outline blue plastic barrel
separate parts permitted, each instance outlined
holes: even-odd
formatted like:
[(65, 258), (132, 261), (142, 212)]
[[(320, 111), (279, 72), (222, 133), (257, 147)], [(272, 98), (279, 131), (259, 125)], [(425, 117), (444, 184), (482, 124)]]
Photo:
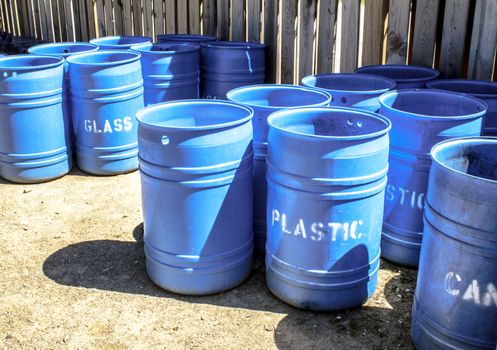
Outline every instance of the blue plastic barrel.
[(227, 97), (231, 101), (250, 106), (254, 111), (254, 118), (252, 119), (254, 134), (253, 138), (254, 158), (254, 206), (253, 210), (254, 214), (254, 246), (256, 255), (265, 255), (266, 230), (266, 207), (267, 195), (266, 172), (267, 137), (268, 130), (267, 121), (267, 117), (272, 113), (279, 110), (293, 107), (312, 106), (328, 106), (331, 100), (331, 96), (326, 92), (315, 89), (308, 88), (291, 85), (278, 85), (265, 84), (237, 88), (228, 92)]
[(226, 94), (231, 90), (238, 87), (264, 83), (265, 75), (265, 45), (258, 43), (218, 41), (220, 42), (211, 42), (201, 43), (201, 97), (209, 99), (226, 99)]
[[(66, 58), (72, 55), (88, 52), (93, 52), (98, 50), (98, 46), (96, 45), (84, 42), (61, 42), (59, 43), (52, 43), (33, 46), (28, 49), (28, 53), (42, 55), (57, 56)], [(70, 107), (71, 107), (71, 103), (69, 95), (70, 87), (68, 69), (68, 63), (64, 60), (64, 75), (63, 98), (63, 107), (65, 122), (69, 129), (69, 133), (71, 140), (71, 147), (73, 144), (74, 134), (72, 124), (72, 119)]]
[(93, 44), (98, 45), (100, 50), (129, 50), (132, 46), (142, 44), (148, 44), (152, 43), (152, 38), (145, 36), (108, 36), (106, 37), (96, 38), (89, 41)]
[(75, 55), (68, 58), (72, 103), (73, 119), (78, 167), (86, 172), (99, 175), (111, 175), (129, 172), (137, 169), (138, 161), (136, 112), (144, 106), (143, 95), (143, 83), (139, 53), (127, 51), (99, 51), (90, 53)]
[(396, 82), (396, 89), (406, 89), (425, 88), (428, 81), (437, 79), (440, 74), (438, 70), (423, 66), (388, 64), (386, 65), (369, 65), (358, 68), (354, 71), (357, 73), (381, 76), (392, 79)]
[(144, 82), (144, 101), (146, 106), (152, 104), (175, 100), (199, 98), (199, 77), (200, 73), (199, 52), (199, 46), (195, 44), (169, 43), (160, 43), (158, 44), (146, 44), (132, 47), (132, 51), (138, 51), (141, 55), (141, 63)]
[(485, 103), (471, 96), (449, 92), (425, 89), (419, 90), (403, 90), (388, 92), (380, 97), (381, 106), (380, 113), (392, 121), (389, 163), (390, 167), (385, 197), (385, 212), (382, 242), (382, 257), (399, 264), (412, 267), (418, 267), (420, 246), (422, 241), (423, 223), (422, 218), (431, 160), (430, 151), (434, 144), (451, 138), (467, 136), (479, 136), (483, 117), (487, 107)]
[(433, 89), (437, 89), (450, 91), (469, 94), (482, 100), (488, 105), (488, 109), (484, 119), (482, 134), (486, 136), (497, 136), (497, 82), (456, 79), (448, 79), (446, 80), (439, 80), (428, 82), (426, 87)]
[(171, 42), (175, 42), (196, 43), (214, 41), (218, 40), (215, 36), (195, 34), (158, 34), (157, 37), (157, 43)]
[(144, 225), (144, 240), (147, 272), (154, 283), (167, 290), (181, 294), (200, 295), (216, 293), (234, 287), (246, 279), (251, 270), (253, 247), (252, 216), (252, 123), (253, 111), (249, 108), (225, 101), (187, 100), (163, 103), (147, 107), (137, 113), (139, 124), (138, 133), (140, 168)]
[(371, 75), (348, 73), (342, 73), (338, 74), (323, 74), (306, 76), (302, 80), (302, 85), (309, 87), (314, 87), (322, 89), (328, 92), (332, 95), (333, 99), (330, 105), (335, 106), (358, 108), (375, 112), (380, 108), (379, 100), (379, 96), (384, 93), (395, 88), (395, 82), (387, 78)]
[(315, 310), (338, 310), (361, 305), (373, 294), (377, 284), (377, 275), (380, 265), (380, 245), (384, 195), (386, 182), (390, 121), (372, 112), (348, 108), (332, 107), (309, 107), (283, 110), (269, 115), (268, 154), (267, 158), (268, 176), (266, 279), (269, 289), (280, 299), (296, 307)]
[(413, 341), (417, 349), (494, 349), (497, 345), (497, 138), (462, 138), (439, 143), (432, 150), (433, 163), (431, 167), (424, 218), (425, 222), (418, 277), (414, 300), (412, 320), (412, 331)]
[(64, 67), (64, 59), (60, 57), (54, 57), (34, 55), (20, 55), (0, 58), (0, 176), (12, 182), (27, 183), (34, 183), (46, 181), (60, 177), (68, 173), (72, 165), (69, 137), (69, 129), (63, 116), (62, 99)]

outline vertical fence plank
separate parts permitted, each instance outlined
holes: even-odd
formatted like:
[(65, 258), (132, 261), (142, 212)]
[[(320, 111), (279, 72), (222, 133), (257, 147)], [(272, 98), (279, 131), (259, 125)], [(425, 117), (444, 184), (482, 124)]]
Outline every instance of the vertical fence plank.
[(82, 37), (83, 25), (86, 25), (86, 23), (82, 23), (82, 14), (80, 10), (79, 4), (80, 0), (73, 0), (73, 13), (74, 23), (75, 41), (81, 41)]
[(165, 0), (165, 5), (166, 27), (166, 33), (171, 34), (176, 33), (176, 8), (175, 1), (173, 0)]
[(492, 71), (497, 40), (497, 1), (491, 0), (477, 0), (475, 9), (475, 13), (472, 32), (470, 51), (468, 67), (468, 78), (472, 79), (491, 80), (492, 76)]
[(115, 0), (113, 1), (114, 13), (114, 19), (115, 35), (119, 35), (117, 36), (123, 35), (124, 28), (123, 27), (123, 13), (124, 15), (123, 1), (121, 0)]
[(163, 1), (161, 0), (154, 0), (154, 4), (153, 2), (154, 7), (153, 11), (154, 15), (154, 30), (155, 36), (159, 35), (164, 33), (164, 18)]
[(229, 40), (229, 0), (217, 0), (217, 32), (216, 36), (221, 40)]
[(247, 33), (247, 41), (252, 42), (260, 42), (261, 20), (261, 0), (247, 0), (246, 8), (247, 16), (247, 27), (246, 25)]
[(141, 1), (139, 0), (133, 0), (133, 19), (134, 35), (143, 35), (143, 26)]
[(333, 56), (333, 51), (335, 31), (336, 16), (337, 4), (337, 0), (320, 0), (318, 5), (317, 18), (317, 63), (316, 73), (327, 73), (332, 72)]
[(103, 0), (96, 0), (96, 13), (97, 19), (96, 17), (98, 32), (98, 37), (103, 37), (107, 35), (107, 30), (105, 24), (105, 20), (104, 5)]
[(437, 21), (439, 6), (439, 0), (417, 0), (416, 9), (416, 13), (414, 27), (413, 44), (412, 63), (420, 65), (429, 66), (433, 66), (434, 51), (436, 35)]
[(278, 80), (276, 72), (277, 56), (277, 41), (278, 25), (277, 21), (278, 11), (278, 0), (264, 0), (263, 17), (263, 36), (264, 44), (266, 44), (266, 69), (265, 73), (266, 77), (266, 82), (270, 83), (274, 83)]
[[(113, 11), (112, 4), (112, 0), (104, 0), (104, 13), (105, 21), (106, 35), (109, 36), (115, 35), (114, 34)], [(146, 0), (144, 1), (148, 1), (150, 0)]]
[(2, 0), (1, 3), (4, 15), (4, 23), (6, 31), (10, 33), (13, 31), (11, 31), (10, 20), (10, 16), (9, 11), (7, 5), (7, 0)]
[(297, 82), (300, 82), (303, 77), (313, 73), (314, 51), (314, 23), (316, 15), (316, 10), (317, 0), (300, 0), (298, 11), (298, 22), (297, 29), (298, 27), (297, 38), (298, 46), (297, 65), (298, 69), (297, 78)]
[(232, 0), (230, 10), (230, 39), (233, 41), (245, 41), (245, 27), (244, 4), (244, 0)]
[(444, 15), (444, 22), (441, 45), (439, 69), (443, 77), (450, 78), (462, 77), (465, 45), (465, 40), (467, 29), (470, 0), (446, 0)]
[(297, 13), (298, 0), (280, 0), (281, 25), (281, 29), (278, 42), (279, 51), (278, 58), (278, 62), (280, 81), (281, 83), (290, 84), (295, 84), (295, 78), (294, 72), (295, 68), (295, 39), (296, 37), (295, 24)]
[(89, 27), (87, 9), (85, 0), (79, 0), (79, 10), (81, 34), (81, 40), (83, 41), (87, 41), (90, 39), (89, 36)]
[(68, 36), (67, 31), (67, 22), (65, 12), (65, 0), (56, 0), (58, 8), (58, 12), (60, 24), (60, 28), (61, 34), (60, 32), (61, 41), (68, 41), (67, 36)]
[(407, 55), (408, 35), (409, 26), (410, 0), (389, 0), (388, 26), (386, 60), (386, 64), (406, 64)]
[(10, 15), (11, 19), (11, 23), (12, 33), (16, 35), (19, 35), (17, 19), (16, 12), (16, 7), (15, 0), (7, 0), (9, 1)]
[(361, 65), (380, 64), (382, 60), (382, 45), (385, 33), (384, 26), (385, 20), (387, 13), (387, 0), (366, 0), (364, 11), (364, 24), (362, 46)]
[(123, 35), (132, 35), (133, 33), (132, 18), (132, 13), (131, 0), (122, 0), (123, 8)]
[(26, 35), (27, 31), (25, 27), (26, 21), (26, 16), (25, 18), (26, 11), (24, 8), (24, 0), (14, 0), (16, 5), (16, 13), (18, 21), (19, 30), (19, 34), (22, 35)]
[(85, 0), (86, 4), (86, 10), (88, 26), (88, 35), (89, 39), (93, 39), (97, 36), (96, 31), (96, 24), (97, 26), (94, 9), (95, 7), (95, 0)]
[(0, 0), (0, 29), (5, 32), (7, 32), (6, 21), (6, 16), (4, 14), (3, 4)]
[(188, 13), (187, 2), (184, 0), (179, 0), (176, 5), (177, 9), (177, 32), (181, 34), (188, 33)]
[(216, 15), (216, 6), (215, 0), (203, 0), (202, 3), (202, 26), (203, 34), (208, 35), (216, 35), (215, 17)]
[(358, 58), (359, 32), (359, 22), (360, 4), (359, 0), (349, 0), (345, 1), (342, 1), (342, 17), (341, 26), (340, 57), (339, 55), (340, 62), (339, 67), (341, 72), (350, 72), (357, 68)]
[(62, 41), (61, 28), (60, 18), (59, 13), (60, 12), (59, 8), (59, 4), (57, 0), (52, 0), (52, 12), (54, 31), (54, 40), (57, 42)]
[(143, 3), (143, 19), (144, 35), (147, 36), (153, 36), (153, 23), (152, 4), (152, 0), (144, 0)]
[(200, 29), (200, 1), (198, 0), (188, 0), (188, 15), (189, 33), (194, 34), (198, 34), (201, 32)]

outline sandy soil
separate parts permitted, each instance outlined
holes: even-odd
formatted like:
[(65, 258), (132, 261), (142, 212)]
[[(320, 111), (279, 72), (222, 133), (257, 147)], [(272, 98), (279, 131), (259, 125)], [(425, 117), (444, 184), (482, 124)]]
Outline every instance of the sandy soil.
[(145, 274), (143, 249), (143, 231), (138, 173), (109, 177), (92, 177), (74, 169), (69, 175), (52, 182), (36, 185), (16, 185), (0, 181), (0, 348), (11, 349), (37, 348), (102, 349), (153, 349), (157, 348), (180, 349), (344, 349), (410, 349), (410, 315), (416, 272), (383, 262), (377, 291), (364, 307), (338, 313), (313, 313), (292, 308), (272, 296), (265, 286), (262, 262), (258, 261), (249, 279), (236, 289), (209, 297), (185, 297), (166, 292), (155, 286)]

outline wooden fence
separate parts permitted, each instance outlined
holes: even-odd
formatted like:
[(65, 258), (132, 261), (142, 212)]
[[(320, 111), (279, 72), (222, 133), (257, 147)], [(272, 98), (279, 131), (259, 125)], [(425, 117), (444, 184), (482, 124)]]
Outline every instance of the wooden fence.
[(18, 35), (32, 36), (48, 41), (86, 41), (91, 38), (109, 35), (154, 35), (164, 33), (198, 33), (211, 34), (226, 40), (260, 41), (268, 44), (268, 80), (280, 83), (298, 83), (303, 76), (314, 73), (351, 71), (361, 65), (383, 63), (409, 63), (438, 67), (445, 77), (463, 77), (486, 80), (496, 80), (497, 0), (123, 0), (0, 0), (0, 29)]

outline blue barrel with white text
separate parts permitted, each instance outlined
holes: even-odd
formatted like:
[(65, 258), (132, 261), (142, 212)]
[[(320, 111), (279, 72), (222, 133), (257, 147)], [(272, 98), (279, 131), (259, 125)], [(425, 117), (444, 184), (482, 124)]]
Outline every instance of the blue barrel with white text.
[(72, 166), (71, 148), (70, 144), (69, 127), (63, 113), (62, 98), (63, 91), (64, 59), (60, 57), (54, 57), (34, 55), (0, 57), (0, 176), (12, 182), (25, 183), (36, 183), (51, 180), (62, 176), (68, 173)]
[(389, 137), (390, 122), (376, 113), (356, 109), (333, 107), (309, 107), (283, 110), (269, 115), (268, 153), (267, 157), (268, 177), (266, 276), (267, 285), (273, 294), (291, 305), (304, 309), (330, 311), (344, 309), (360, 305), (366, 301), (376, 289), (378, 272), (380, 265), (380, 244), (383, 213), (384, 192), (387, 180)]
[(440, 74), (438, 70), (428, 67), (413, 65), (386, 64), (384, 65), (369, 65), (358, 68), (355, 71), (356, 73), (381, 76), (394, 80), (396, 83), (396, 89), (406, 89), (425, 88), (427, 82), (437, 79)]
[(427, 87), (431, 89), (437, 89), (450, 91), (469, 94), (485, 102), (488, 106), (483, 125), (482, 135), (497, 137), (497, 82), (457, 79), (445, 79), (443, 80), (439, 80), (428, 82)]
[(497, 138), (461, 138), (438, 143), (431, 151), (433, 161), (430, 172), (424, 219), (424, 236), (422, 245), (417, 283), (414, 299), (412, 319), (412, 333), (413, 341), (417, 349), (495, 349), (497, 345)]
[(205, 42), (201, 43), (201, 98), (212, 99), (226, 99), (226, 94), (231, 90), (238, 87), (257, 84), (263, 84), (265, 79), (265, 45), (260, 43), (219, 41), (217, 42)]
[(129, 50), (132, 46), (142, 44), (148, 44), (152, 43), (152, 38), (145, 36), (105, 36), (107, 37), (95, 38), (89, 42), (98, 46), (100, 50)]
[(395, 263), (416, 268), (418, 264), (423, 230), (423, 210), (431, 160), (430, 151), (434, 144), (451, 138), (480, 135), (482, 120), (487, 108), (485, 103), (471, 96), (449, 92), (425, 89), (418, 90), (402, 90), (389, 92), (380, 97), (381, 108), (379, 113), (391, 120), (392, 124), (389, 162), (390, 166), (385, 198), (385, 205), (382, 244), (382, 257)]
[(194, 43), (198, 44), (201, 42), (206, 42), (215, 41), (218, 39), (214, 36), (197, 34), (158, 34), (157, 37), (157, 43), (173, 42)]
[(254, 118), (252, 119), (254, 132), (253, 140), (254, 152), (254, 238), (255, 255), (261, 256), (265, 254), (266, 230), (266, 208), (267, 194), (266, 171), (267, 137), (268, 130), (267, 119), (270, 114), (279, 110), (293, 107), (314, 106), (328, 106), (331, 100), (331, 96), (327, 92), (314, 89), (290, 85), (281, 85), (265, 84), (237, 88), (231, 91), (227, 94), (227, 98), (232, 101), (249, 106), (254, 110)]
[(145, 106), (162, 102), (185, 99), (195, 99), (199, 98), (199, 77), (200, 73), (199, 52), (199, 46), (195, 44), (167, 43), (161, 43), (157, 44), (146, 44), (132, 47), (132, 51), (138, 51), (141, 55), (141, 62), (144, 85), (144, 100)]
[(393, 80), (387, 78), (371, 75), (348, 73), (340, 73), (336, 74), (324, 74), (312, 75), (302, 78), (302, 85), (309, 87), (313, 87), (321, 89), (328, 92), (334, 97), (330, 104), (331, 106), (348, 107), (357, 108), (376, 112), (380, 107), (379, 96), (384, 93), (395, 88), (396, 84)]
[(140, 169), (144, 223), (144, 240), (147, 272), (152, 281), (164, 289), (180, 294), (201, 295), (216, 293), (232, 288), (247, 278), (252, 268), (253, 242), (252, 219), (252, 119), (253, 111), (249, 108), (226, 101), (198, 100), (187, 100), (162, 103), (144, 108), (136, 114), (139, 122), (138, 132)]
[(139, 53), (113, 50), (114, 51), (100, 51), (72, 56), (68, 58), (72, 104), (72, 109), (78, 167), (82, 170), (92, 174), (101, 175), (111, 175), (124, 173), (136, 170), (138, 165), (137, 132), (136, 112), (144, 106), (143, 95), (143, 83)]

